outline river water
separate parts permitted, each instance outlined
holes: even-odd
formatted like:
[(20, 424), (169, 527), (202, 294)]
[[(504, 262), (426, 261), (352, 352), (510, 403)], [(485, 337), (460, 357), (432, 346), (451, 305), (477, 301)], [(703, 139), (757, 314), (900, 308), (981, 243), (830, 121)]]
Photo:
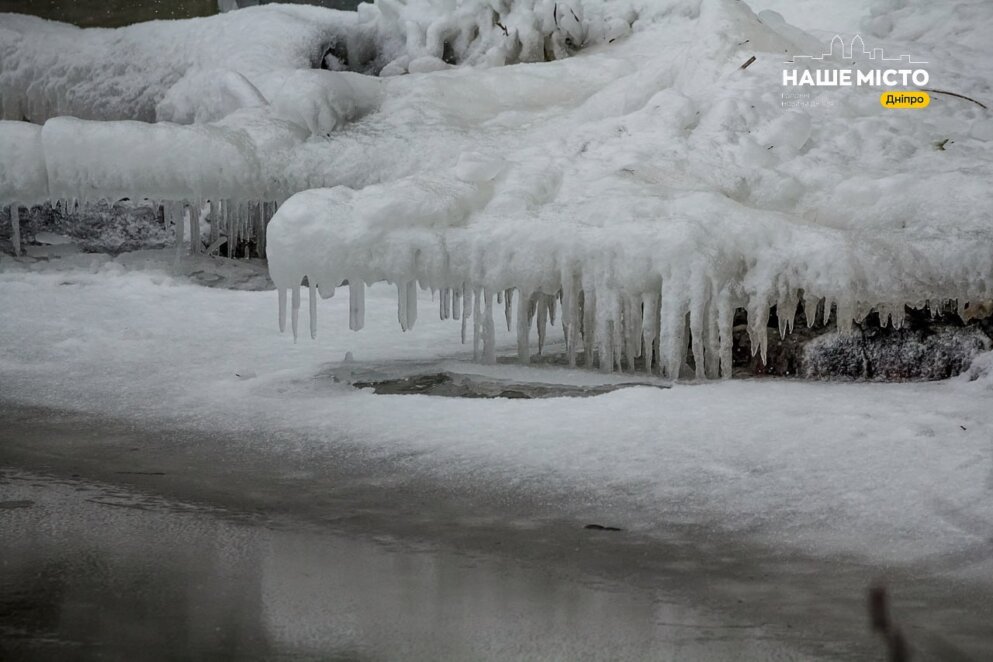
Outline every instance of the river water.
[(993, 660), (993, 602), (987, 582), (977, 580), (974, 559), (905, 568), (879, 566), (866, 560), (806, 554), (701, 524), (671, 522), (650, 535), (585, 527), (620, 523), (624, 513), (607, 503), (589, 503), (579, 494), (529, 483), (514, 486), (450, 468), (440, 477), (432, 463), (400, 453), (373, 452), (347, 440), (257, 437), (160, 426), (6, 403), (0, 398), (0, 659), (128, 659), (561, 660), (880, 660), (883, 648), (867, 627), (866, 589), (880, 579), (892, 590), (894, 612), (919, 660)]
[(638, 590), (597, 581), (583, 582), (541, 567), (475, 554), (456, 553), (375, 536), (342, 536), (298, 524), (161, 499), (114, 486), (8, 470), (0, 480), (0, 657), (48, 659), (234, 659), (313, 658), (340, 660), (677, 660), (803, 659), (780, 642), (766, 638), (761, 624), (727, 626), (651, 590)]

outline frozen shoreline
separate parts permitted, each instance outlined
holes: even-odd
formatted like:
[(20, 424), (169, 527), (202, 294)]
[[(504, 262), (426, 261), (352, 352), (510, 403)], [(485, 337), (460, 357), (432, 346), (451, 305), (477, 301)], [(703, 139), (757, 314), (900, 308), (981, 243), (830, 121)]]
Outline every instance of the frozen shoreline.
[[(90, 413), (148, 429), (184, 427), (208, 436), (219, 433), (242, 434), (244, 451), (277, 453), (304, 440), (346, 439), (370, 455), (408, 455), (440, 482), (458, 485), (485, 479), (497, 484), (581, 492), (585, 504), (609, 504), (626, 529), (657, 532), (660, 520), (707, 524), (756, 535), (770, 543), (823, 554), (848, 554), (904, 565), (985, 549), (993, 532), (993, 424), (987, 380), (905, 384), (811, 383), (786, 380), (744, 380), (721, 383), (682, 383), (671, 389), (630, 388), (589, 399), (491, 400), (376, 394), (335, 381), (341, 371), (402, 371), (412, 365), (439, 366), (527, 381), (593, 385), (631, 378), (549, 367), (479, 366), (466, 362), (457, 325), (426, 313), (412, 332), (401, 333), (395, 325), (394, 288), (370, 287), (365, 332), (349, 332), (347, 291), (322, 304), (320, 314), (333, 320), (316, 339), (297, 342), (275, 331), (274, 293), (222, 291), (183, 284), (160, 272), (124, 272), (102, 266), (97, 272), (0, 273), (0, 307), (13, 313), (0, 318), (0, 396), (5, 402)], [(513, 353), (511, 336), (499, 324), (499, 354)], [(437, 306), (421, 291), (423, 309)]]

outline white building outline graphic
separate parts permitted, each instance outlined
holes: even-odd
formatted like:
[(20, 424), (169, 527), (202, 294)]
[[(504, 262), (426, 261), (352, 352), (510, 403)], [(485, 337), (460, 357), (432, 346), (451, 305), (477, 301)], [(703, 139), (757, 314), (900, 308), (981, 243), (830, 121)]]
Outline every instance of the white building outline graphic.
[[(840, 35), (836, 34), (830, 43), (830, 50), (819, 56), (796, 55), (784, 64), (802, 64), (806, 62), (830, 60), (834, 61), (845, 60), (867, 59), (871, 61), (912, 65), (928, 64), (928, 61), (916, 61), (909, 55), (902, 55), (896, 58), (886, 58), (882, 48), (866, 49), (864, 42), (860, 34), (856, 34), (847, 48), (843, 39)], [(854, 57), (857, 52), (861, 58)]]

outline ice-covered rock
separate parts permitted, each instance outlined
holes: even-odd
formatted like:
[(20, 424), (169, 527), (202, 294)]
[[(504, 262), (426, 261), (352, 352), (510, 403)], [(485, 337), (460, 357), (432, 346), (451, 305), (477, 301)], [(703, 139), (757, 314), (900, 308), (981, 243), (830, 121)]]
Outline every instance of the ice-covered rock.
[(805, 345), (803, 353), (803, 375), (808, 378), (846, 378), (875, 381), (933, 380), (943, 379), (963, 373), (977, 357), (993, 347), (989, 337), (977, 327), (934, 326), (926, 329), (906, 329), (898, 330), (862, 329), (857, 333), (845, 335), (831, 333), (818, 337)]

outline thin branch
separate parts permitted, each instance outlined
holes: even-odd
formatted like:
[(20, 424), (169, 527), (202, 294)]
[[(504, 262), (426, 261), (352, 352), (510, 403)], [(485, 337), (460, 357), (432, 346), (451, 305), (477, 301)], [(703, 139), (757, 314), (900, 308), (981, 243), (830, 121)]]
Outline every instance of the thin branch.
[(750, 65), (756, 61), (756, 56), (752, 55), (740, 68), (742, 70), (747, 69)]
[(964, 95), (948, 91), (929, 88), (922, 88), (922, 90), (930, 93), (946, 95), (959, 98), (972, 102), (986, 110), (989, 108), (984, 104), (974, 99)]

